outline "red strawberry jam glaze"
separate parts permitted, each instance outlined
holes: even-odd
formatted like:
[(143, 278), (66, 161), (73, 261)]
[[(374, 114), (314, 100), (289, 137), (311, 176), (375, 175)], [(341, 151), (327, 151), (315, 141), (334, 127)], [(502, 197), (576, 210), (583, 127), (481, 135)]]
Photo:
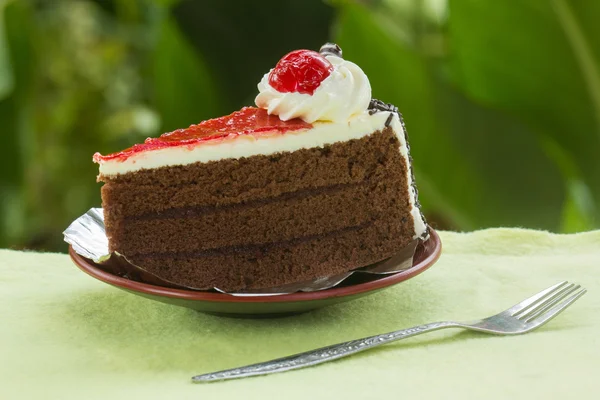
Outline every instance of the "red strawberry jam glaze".
[(282, 121), (278, 116), (268, 115), (266, 110), (253, 107), (245, 107), (227, 116), (204, 121), (185, 129), (180, 129), (162, 135), (158, 138), (147, 138), (143, 144), (137, 144), (123, 151), (103, 156), (97, 152), (92, 158), (98, 163), (112, 160), (124, 161), (133, 155), (143, 152), (173, 147), (187, 146), (193, 148), (204, 143), (230, 139), (243, 135), (252, 135), (256, 137), (269, 134), (308, 129), (313, 125), (305, 122), (298, 118), (286, 121)]
[(324, 56), (317, 52), (308, 50), (297, 50), (287, 54), (278, 62), (276, 66), (269, 74), (269, 83), (273, 88), (282, 93), (295, 92), (312, 95), (316, 89), (320, 86), (321, 82), (329, 76), (333, 70), (333, 65)]

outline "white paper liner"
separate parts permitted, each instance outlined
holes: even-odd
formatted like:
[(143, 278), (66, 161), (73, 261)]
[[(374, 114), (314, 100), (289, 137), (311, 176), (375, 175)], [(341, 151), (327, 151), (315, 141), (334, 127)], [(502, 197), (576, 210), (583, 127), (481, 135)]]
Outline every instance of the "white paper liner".
[[(395, 257), (355, 270), (333, 276), (318, 278), (314, 280), (287, 284), (280, 287), (256, 290), (249, 290), (242, 293), (229, 293), (218, 288), (213, 289), (219, 292), (236, 296), (270, 296), (300, 292), (310, 292), (327, 289), (337, 286), (356, 273), (373, 274), (379, 275), (386, 274), (391, 274), (403, 271), (412, 267), (412, 256), (416, 247), (416, 242), (412, 242), (411, 247), (405, 249), (407, 256)], [(65, 242), (71, 245), (76, 253), (97, 263), (103, 263), (109, 260), (112, 255), (108, 249), (108, 240), (105, 230), (103, 208), (93, 208), (74, 221), (63, 233)], [(205, 290), (191, 287), (187, 287), (158, 278), (175, 286), (195, 290)], [(126, 261), (137, 269), (144, 271), (148, 274), (154, 275), (142, 268)], [(118, 253), (114, 253), (121, 257), (126, 258)]]

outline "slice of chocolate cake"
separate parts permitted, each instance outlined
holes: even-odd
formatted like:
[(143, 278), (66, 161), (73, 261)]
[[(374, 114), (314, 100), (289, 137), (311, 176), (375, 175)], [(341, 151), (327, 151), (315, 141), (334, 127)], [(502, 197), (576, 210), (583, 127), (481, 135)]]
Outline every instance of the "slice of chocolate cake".
[(319, 53), (300, 49), (287, 55), (261, 81), (256, 101), (258, 108), (246, 107), (228, 116), (211, 120), (166, 134), (118, 153), (105, 156), (96, 153), (94, 160), (99, 164), (105, 222), (110, 249), (127, 257), (129, 261), (164, 279), (180, 285), (204, 289), (216, 287), (228, 291), (264, 288), (341, 273), (388, 258), (418, 238), (427, 238), (427, 228), (419, 209), (410, 163), (409, 149), (401, 117), (394, 107), (372, 99), (368, 79), (358, 66), (341, 58), (339, 47), (327, 44)]

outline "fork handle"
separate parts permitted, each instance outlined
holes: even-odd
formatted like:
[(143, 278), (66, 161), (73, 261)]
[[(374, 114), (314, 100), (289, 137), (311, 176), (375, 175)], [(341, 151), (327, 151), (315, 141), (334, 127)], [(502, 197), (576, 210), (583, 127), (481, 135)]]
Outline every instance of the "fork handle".
[(196, 376), (191, 379), (195, 382), (204, 382), (233, 379), (280, 372), (307, 367), (345, 357), (384, 344), (436, 330), (462, 326), (454, 322), (436, 322), (410, 328), (341, 343), (273, 360), (250, 365)]

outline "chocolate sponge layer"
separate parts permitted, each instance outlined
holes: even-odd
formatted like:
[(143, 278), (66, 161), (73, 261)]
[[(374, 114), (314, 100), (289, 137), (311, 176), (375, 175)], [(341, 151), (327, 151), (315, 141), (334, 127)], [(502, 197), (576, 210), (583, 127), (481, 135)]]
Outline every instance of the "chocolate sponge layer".
[(318, 148), (278, 154), (146, 170), (115, 176), (101, 176), (106, 228), (111, 251), (118, 251), (140, 266), (172, 282), (198, 288), (218, 287), (228, 291), (269, 287), (337, 273), (360, 267), (387, 258), (410, 242), (415, 232), (408, 199), (407, 164), (399, 152), (399, 143), (391, 127), (362, 138)]
[(406, 224), (398, 225), (383, 221), (379, 221), (363, 226), (353, 227), (328, 234), (275, 243), (271, 245), (226, 248), (198, 253), (158, 254), (131, 257), (131, 261), (137, 265), (143, 265), (146, 270), (164, 279), (177, 284), (199, 289), (218, 287), (220, 289), (231, 292), (248, 289), (275, 287), (288, 283), (309, 280), (317, 277), (337, 274), (380, 261), (391, 256), (409, 244), (404, 235), (409, 234)]

